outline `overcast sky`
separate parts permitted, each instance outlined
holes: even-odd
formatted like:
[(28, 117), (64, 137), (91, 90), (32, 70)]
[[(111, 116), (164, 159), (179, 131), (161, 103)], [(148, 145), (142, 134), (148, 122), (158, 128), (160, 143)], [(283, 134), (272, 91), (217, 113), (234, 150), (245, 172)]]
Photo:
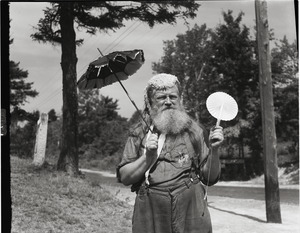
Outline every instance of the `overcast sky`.
[[(61, 55), (61, 49), (59, 46), (55, 47), (49, 44), (45, 44), (32, 41), (30, 35), (34, 33), (33, 26), (37, 25), (39, 19), (43, 17), (43, 10), (50, 4), (46, 2), (10, 2), (10, 18), (11, 20), (10, 37), (14, 39), (14, 43), (10, 47), (10, 59), (16, 62), (20, 62), (19, 67), (24, 70), (28, 70), (29, 74), (27, 80), (29, 82), (34, 82), (33, 88), (40, 93), (35, 99), (28, 98), (29, 103), (22, 107), (28, 111), (38, 110), (42, 112), (49, 112), (52, 108), (59, 114), (61, 114), (62, 102), (62, 73), (60, 65)], [(86, 71), (88, 64), (99, 56), (98, 47), (105, 55), (109, 52), (136, 49), (143, 49), (145, 56), (145, 63), (138, 71), (127, 80), (122, 82), (139, 108), (143, 108), (143, 92), (148, 79), (153, 76), (151, 66), (153, 62), (158, 62), (163, 54), (163, 41), (176, 39), (176, 35), (185, 33), (188, 29), (181, 20), (175, 25), (158, 25), (151, 29), (144, 23), (137, 21), (128, 21), (124, 27), (115, 32), (111, 31), (107, 34), (101, 34), (99, 33), (95, 36), (90, 36), (83, 31), (77, 34), (77, 38), (84, 38), (84, 43), (81, 47), (77, 48), (77, 56), (78, 58), (77, 69), (78, 80), (85, 71)], [(235, 18), (242, 10), (245, 14), (241, 23), (251, 28), (252, 35), (254, 31), (255, 19), (254, 1), (224, 1), (220, 1), (202, 2), (197, 14), (197, 18), (193, 20), (188, 20), (191, 29), (196, 24), (200, 25), (205, 24), (210, 28), (215, 28), (218, 24), (223, 23), (221, 12), (224, 11), (232, 10)], [(277, 40), (281, 40), (285, 34), (291, 44), (296, 38), (296, 33), (294, 3), (292, 0), (274, 0), (267, 1), (268, 11), (269, 29), (273, 29)], [(119, 100), (120, 114), (125, 117), (131, 117), (135, 109), (124, 92), (119, 84), (116, 83), (101, 89), (101, 94)]]

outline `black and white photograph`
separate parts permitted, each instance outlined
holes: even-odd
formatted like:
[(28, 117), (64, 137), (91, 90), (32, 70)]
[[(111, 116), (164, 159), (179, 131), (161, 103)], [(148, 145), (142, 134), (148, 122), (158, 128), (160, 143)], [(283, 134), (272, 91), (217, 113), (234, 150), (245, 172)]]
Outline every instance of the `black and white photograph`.
[(298, 0), (252, 0), (162, 1), (68, 1), (46, 2), (1, 2), (1, 143), (1, 183), (8, 181), (8, 185), (2, 187), (2, 213), (8, 220), (1, 223), (2, 232), (23, 233), (238, 233), (300, 233), (299, 182), (299, 105)]

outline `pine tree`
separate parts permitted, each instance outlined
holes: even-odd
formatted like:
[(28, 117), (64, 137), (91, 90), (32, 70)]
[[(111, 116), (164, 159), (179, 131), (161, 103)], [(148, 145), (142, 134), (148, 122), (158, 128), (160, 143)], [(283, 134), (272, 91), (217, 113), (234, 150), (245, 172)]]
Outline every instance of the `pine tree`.
[(27, 100), (28, 97), (36, 97), (38, 94), (38, 92), (32, 89), (33, 82), (26, 82), (25, 79), (28, 78), (28, 71), (24, 70), (19, 67), (19, 62), (17, 63), (13, 61), (8, 62), (10, 66), (9, 68), (10, 88), (11, 93), (10, 94), (10, 103), (12, 107), (15, 107), (24, 105)]
[[(37, 91), (32, 89), (33, 82), (25, 82), (28, 77), (28, 71), (24, 70), (19, 67), (20, 63), (10, 60), (9, 63), (9, 69), (10, 91), (10, 104), (12, 109), (16, 107), (20, 107), (19, 108), (27, 102), (27, 98), (30, 97), (34, 98), (38, 95)], [(13, 43), (13, 39), (12, 39), (8, 42), (11, 44)]]
[[(28, 97), (35, 98), (38, 94), (38, 92), (32, 88), (33, 82), (25, 82), (28, 77), (28, 71), (23, 69), (19, 67), (20, 63), (16, 63), (16, 62), (11, 60), (9, 63), (9, 72), (10, 94), (10, 110), (11, 118), (10, 116), (11, 124), (10, 130), (11, 132), (11, 136), (15, 135), (17, 129), (17, 125), (18, 121), (22, 121), (30, 119), (30, 113), (21, 108), (27, 101)], [(13, 38), (9, 42), (11, 45), (13, 42)]]

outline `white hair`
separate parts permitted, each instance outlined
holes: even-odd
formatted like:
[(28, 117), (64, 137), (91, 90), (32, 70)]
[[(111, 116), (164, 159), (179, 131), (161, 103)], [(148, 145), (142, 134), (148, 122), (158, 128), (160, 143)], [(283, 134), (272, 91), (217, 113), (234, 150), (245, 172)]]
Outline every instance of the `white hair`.
[(165, 73), (159, 73), (161, 74), (154, 75), (147, 83), (147, 85), (144, 92), (144, 96), (145, 106), (146, 108), (150, 108), (149, 91), (154, 90), (159, 90), (169, 88), (176, 86), (177, 86), (179, 90), (180, 86), (180, 83), (175, 75), (173, 75)]
[(170, 74), (162, 73), (154, 76), (148, 81), (147, 85), (146, 90), (150, 88), (151, 87), (156, 89), (169, 88), (174, 86), (175, 84), (176, 86), (176, 82), (179, 83), (179, 82), (176, 76)]

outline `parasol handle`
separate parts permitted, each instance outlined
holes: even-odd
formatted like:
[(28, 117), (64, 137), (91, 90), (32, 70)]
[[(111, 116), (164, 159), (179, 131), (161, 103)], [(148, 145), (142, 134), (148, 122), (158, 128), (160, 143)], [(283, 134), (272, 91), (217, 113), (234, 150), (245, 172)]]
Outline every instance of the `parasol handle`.
[(151, 131), (152, 134), (153, 132), (153, 131), (150, 127), (149, 125), (144, 118), (142, 114), (138, 108), (135, 103), (132, 99), (124, 86), (118, 77), (115, 73), (113, 73), (116, 78), (120, 84), (130, 100), (138, 112), (140, 116), (146, 125), (149, 131)]

